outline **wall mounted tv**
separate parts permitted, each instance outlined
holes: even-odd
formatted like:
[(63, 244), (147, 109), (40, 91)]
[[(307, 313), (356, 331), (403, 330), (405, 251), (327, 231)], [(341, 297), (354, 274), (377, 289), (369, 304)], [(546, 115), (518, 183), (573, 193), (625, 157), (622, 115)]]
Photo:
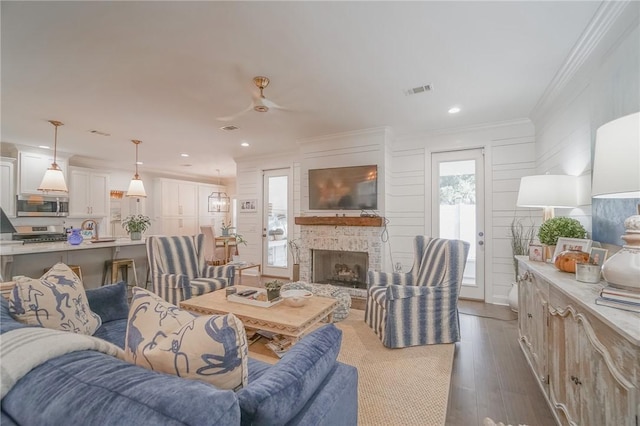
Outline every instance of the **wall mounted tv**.
[(377, 209), (377, 165), (372, 165), (318, 169), (308, 170), (309, 186), (309, 210), (372, 210)]

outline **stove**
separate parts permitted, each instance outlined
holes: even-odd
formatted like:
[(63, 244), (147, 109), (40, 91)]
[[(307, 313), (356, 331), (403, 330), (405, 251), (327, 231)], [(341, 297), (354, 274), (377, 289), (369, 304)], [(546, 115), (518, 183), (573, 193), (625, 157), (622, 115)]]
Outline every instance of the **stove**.
[(20, 241), (26, 244), (29, 243), (37, 243), (54, 242), (67, 241), (67, 236), (63, 226), (53, 225), (47, 226), (16, 226), (16, 231), (13, 235), (13, 240)]

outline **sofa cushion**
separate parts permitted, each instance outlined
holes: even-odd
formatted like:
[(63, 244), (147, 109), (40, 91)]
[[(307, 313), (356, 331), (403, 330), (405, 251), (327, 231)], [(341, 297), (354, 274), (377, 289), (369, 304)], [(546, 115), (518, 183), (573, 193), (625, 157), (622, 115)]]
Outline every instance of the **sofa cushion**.
[(234, 391), (217, 389), (207, 384), (147, 370), (101, 353), (89, 350), (67, 354), (45, 362), (20, 380), (2, 401), (2, 410), (19, 425), (101, 425), (232, 425), (240, 423), (240, 413)]
[(14, 319), (10, 313), (9, 302), (5, 297), (0, 296), (0, 334), (19, 328), (28, 327), (28, 325), (19, 322)]
[(342, 332), (332, 324), (328, 324), (307, 335), (289, 350), (278, 363), (267, 369), (262, 369), (262, 374), (244, 388), (237, 392), (242, 415), (242, 424), (249, 425), (264, 425), (285, 424), (299, 412), (337, 364), (336, 360), (341, 344)]
[(248, 376), (247, 362), (248, 356), (248, 348), (244, 326), (233, 314), (204, 316), (196, 316), (169, 303), (150, 292), (136, 287), (133, 292), (127, 327), (125, 345), (125, 359), (133, 363), (149, 369), (176, 375), (180, 377), (204, 381), (223, 389), (237, 389), (247, 384)]
[(123, 281), (115, 284), (107, 285), (94, 289), (87, 289), (86, 294), (89, 305), (93, 312), (100, 316), (103, 324), (110, 321), (128, 319), (129, 307), (127, 299), (127, 283)]
[(115, 320), (104, 323), (101, 326), (94, 334), (94, 337), (97, 337), (107, 341), (123, 349), (125, 348), (125, 339), (127, 324), (127, 319), (123, 319), (121, 320)]
[(83, 285), (77, 275), (66, 265), (62, 263), (57, 263), (39, 279), (23, 278), (18, 280), (10, 296), (10, 312), (18, 321), (29, 325), (38, 325), (49, 328), (83, 334), (91, 335), (97, 330), (101, 323), (101, 318), (90, 310)]

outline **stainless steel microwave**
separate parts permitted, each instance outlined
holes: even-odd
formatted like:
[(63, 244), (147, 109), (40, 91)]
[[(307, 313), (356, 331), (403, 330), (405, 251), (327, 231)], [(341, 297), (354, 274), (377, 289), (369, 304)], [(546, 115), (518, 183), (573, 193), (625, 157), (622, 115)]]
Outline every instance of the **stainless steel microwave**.
[(61, 217), (68, 216), (69, 212), (69, 202), (67, 197), (58, 197), (34, 195), (17, 195), (16, 211), (17, 217)]

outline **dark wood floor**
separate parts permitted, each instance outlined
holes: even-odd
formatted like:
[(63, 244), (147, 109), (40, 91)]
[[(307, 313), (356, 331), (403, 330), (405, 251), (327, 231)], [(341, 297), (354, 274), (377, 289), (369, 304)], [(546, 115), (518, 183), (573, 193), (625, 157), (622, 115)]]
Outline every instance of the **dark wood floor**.
[(456, 344), (446, 426), (459, 426), (481, 425), (485, 417), (508, 424), (538, 426), (555, 425), (555, 421), (518, 344), (517, 317), (506, 307), (469, 301), (460, 301), (461, 341)]
[[(456, 344), (447, 415), (446, 426), (482, 426), (483, 418), (488, 417), (511, 425), (550, 426), (555, 424), (552, 414), (534, 378), (518, 343), (517, 316), (507, 307), (465, 300), (461, 300), (459, 305), (462, 337), (460, 342)], [(270, 279), (243, 276), (243, 285), (259, 286)], [(364, 309), (364, 304), (353, 303), (353, 307)]]

